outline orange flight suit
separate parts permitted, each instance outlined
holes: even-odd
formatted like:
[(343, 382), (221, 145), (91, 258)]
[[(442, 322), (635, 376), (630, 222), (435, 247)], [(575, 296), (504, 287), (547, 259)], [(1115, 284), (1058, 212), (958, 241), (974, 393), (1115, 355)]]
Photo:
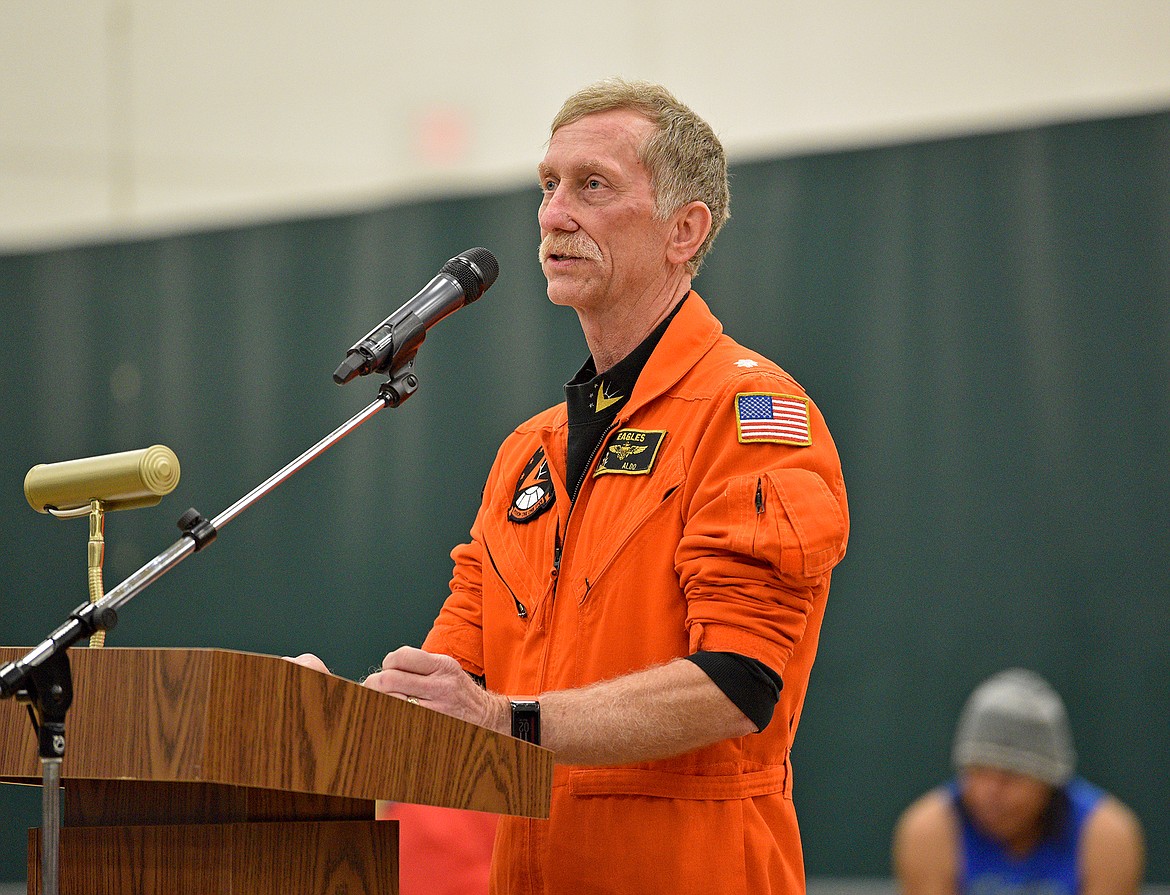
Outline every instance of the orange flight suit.
[[(793, 805), (790, 754), (818, 641), (832, 569), (846, 552), (848, 514), (840, 461), (822, 416), (797, 383), (774, 363), (730, 340), (698, 294), (691, 293), (655, 349), (587, 474), (571, 511), (565, 480), (567, 421), (564, 403), (522, 424), (499, 448), (468, 543), (455, 548), (451, 591), (423, 648), (453, 656), (495, 692), (525, 696), (591, 684), (705, 650), (734, 652), (757, 659), (783, 676), (783, 686), (772, 721), (764, 730), (667, 759), (614, 767), (555, 766), (550, 819), (502, 818), (493, 859), (493, 893), (670, 893), (804, 893), (803, 858)], [(778, 396), (806, 416), (793, 433), (753, 430), (738, 396)], [(523, 515), (537, 505), (541, 486), (556, 494), (543, 512)], [(532, 463), (539, 448), (548, 462), (544, 485)]]

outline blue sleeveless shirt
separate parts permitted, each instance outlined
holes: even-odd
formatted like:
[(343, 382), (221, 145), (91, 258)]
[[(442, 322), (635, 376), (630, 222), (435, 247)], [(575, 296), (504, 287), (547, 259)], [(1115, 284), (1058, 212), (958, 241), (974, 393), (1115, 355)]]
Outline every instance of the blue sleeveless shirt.
[(1081, 778), (1074, 778), (1057, 794), (1050, 832), (1027, 856), (1017, 858), (1007, 853), (1003, 847), (974, 827), (960, 801), (957, 780), (948, 784), (947, 789), (961, 822), (962, 848), (959, 887), (961, 895), (1078, 895), (1080, 888), (1078, 861), (1081, 836), (1087, 819), (1104, 795), (1104, 791)]

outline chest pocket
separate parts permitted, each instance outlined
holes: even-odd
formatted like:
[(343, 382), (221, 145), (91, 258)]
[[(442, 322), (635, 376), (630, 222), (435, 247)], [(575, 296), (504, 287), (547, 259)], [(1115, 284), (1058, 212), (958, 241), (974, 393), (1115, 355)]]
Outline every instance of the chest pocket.
[[(582, 513), (582, 528), (578, 536), (577, 560), (572, 568), (582, 587), (579, 598), (601, 579), (613, 573), (615, 567), (635, 576), (649, 571), (649, 565), (662, 555), (673, 569), (675, 548), (681, 535), (681, 521), (678, 491), (684, 479), (682, 457), (677, 455), (661, 459), (652, 475), (645, 476), (608, 475), (597, 477), (587, 497), (588, 507), (574, 507), (574, 513)], [(663, 550), (662, 542), (671, 545)]]

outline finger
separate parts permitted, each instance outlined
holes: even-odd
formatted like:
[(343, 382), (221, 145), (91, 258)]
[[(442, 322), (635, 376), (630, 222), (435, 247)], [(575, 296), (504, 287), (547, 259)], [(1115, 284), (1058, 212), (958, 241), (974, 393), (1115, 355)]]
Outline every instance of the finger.
[(360, 685), (382, 692), (387, 692), (386, 686), (383, 682), (383, 672), (378, 670), (374, 670), (359, 681)]
[(374, 672), (361, 681), (362, 685), (380, 692), (403, 697), (408, 694), (420, 695), (425, 686), (423, 676), (394, 669)]
[(433, 673), (441, 667), (440, 657), (436, 655), (414, 647), (403, 646), (387, 654), (382, 663), (382, 670), (396, 670), (416, 674), (424, 675)]

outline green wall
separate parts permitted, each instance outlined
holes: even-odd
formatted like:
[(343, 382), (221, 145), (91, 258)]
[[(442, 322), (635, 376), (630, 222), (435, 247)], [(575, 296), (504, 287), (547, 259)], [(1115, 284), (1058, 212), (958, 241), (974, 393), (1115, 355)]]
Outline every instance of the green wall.
[[(1047, 675), (1067, 698), (1085, 773), (1135, 807), (1147, 826), (1151, 882), (1170, 882), (1170, 653), (1170, 570), (1170, 112), (895, 147), (740, 164), (733, 169), (733, 215), (697, 285), (736, 338), (773, 356), (807, 387), (827, 416), (843, 456), (854, 524), (849, 554), (837, 573), (794, 761), (808, 868), (813, 876), (885, 876), (890, 825), (907, 801), (945, 777), (952, 722), (970, 687), (998, 668), (1020, 663)], [(375, 380), (335, 387), (330, 375), (347, 347), (423, 285), (449, 256), (477, 244), (499, 256), (501, 277), (486, 296), (433, 329), (419, 356), (420, 391), (402, 408), (384, 412), (222, 530), (218, 540), (125, 606), (111, 646), (220, 646), (279, 654), (316, 650), (341, 674), (357, 678), (399, 642), (419, 643), (446, 590), (450, 547), (465, 536), (494, 447), (514, 423), (555, 400), (586, 351), (572, 313), (548, 304), (536, 258), (536, 189), (400, 206), (348, 216), (0, 257), (0, 439), (0, 644), (32, 644), (85, 598), (86, 524), (34, 514), (22, 496), (23, 475), (34, 464), (167, 443), (181, 458), (182, 483), (160, 506), (107, 517), (107, 590), (177, 539), (174, 521), (190, 505), (212, 517), (375, 398)], [(24, 878), (24, 828), (40, 824), (38, 791), (7, 786), (0, 794), (0, 880)]]

